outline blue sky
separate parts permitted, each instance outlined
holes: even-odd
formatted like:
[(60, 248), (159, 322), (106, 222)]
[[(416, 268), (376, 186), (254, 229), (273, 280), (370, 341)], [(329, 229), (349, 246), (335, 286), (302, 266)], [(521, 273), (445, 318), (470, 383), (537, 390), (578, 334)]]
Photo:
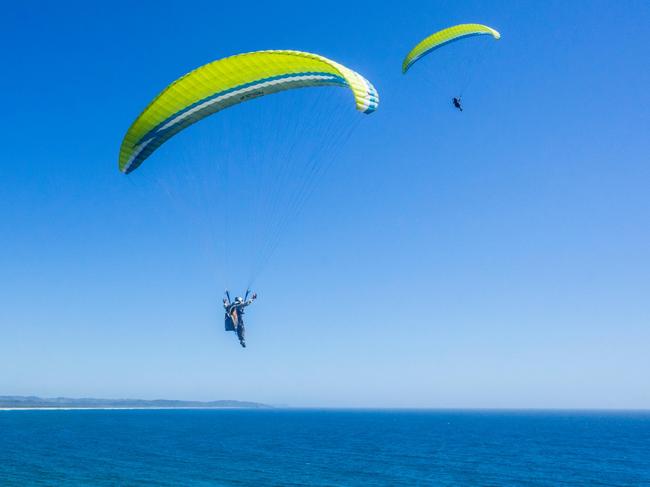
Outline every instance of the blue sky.
[[(5, 115), (0, 122), (0, 296), (0, 394), (206, 399), (232, 398), (302, 406), (452, 407), (583, 407), (650, 408), (650, 218), (650, 121), (649, 4), (644, 1), (551, 2), (483, 2), (475, 1), (331, 3), (278, 2), (240, 5), (216, 2), (17, 3), (3, 7), (0, 40), (4, 46), (0, 90)], [(196, 66), (230, 54), (271, 47), (314, 51), (344, 63), (371, 79), (383, 97), (378, 112), (358, 123), (355, 143), (347, 145), (294, 222), (257, 284), (261, 297), (248, 316), (249, 348), (243, 351), (223, 328), (218, 300), (222, 290), (191, 228), (150, 185), (132, 185), (115, 165), (121, 137), (136, 114), (167, 83)], [(459, 22), (482, 22), (501, 30), (504, 39), (487, 49), (464, 95), (466, 112), (456, 114), (449, 102), (474, 40), (458, 43), (401, 75), (400, 61), (415, 42), (435, 30)], [(218, 125), (208, 123), (180, 135), (181, 141), (146, 161), (152, 166), (192, 146)]]

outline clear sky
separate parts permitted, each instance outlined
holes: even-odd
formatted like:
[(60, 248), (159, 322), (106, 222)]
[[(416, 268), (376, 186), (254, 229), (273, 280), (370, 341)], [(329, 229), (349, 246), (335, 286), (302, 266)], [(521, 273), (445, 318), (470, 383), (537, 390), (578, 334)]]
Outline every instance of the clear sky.
[[(523, 1), (335, 2), (157, 2), (13, 2), (4, 6), (0, 18), (2, 54), (0, 141), (0, 394), (199, 399), (239, 399), (300, 406), (458, 407), (575, 407), (650, 408), (650, 28), (650, 4), (646, 1)], [(248, 314), (249, 349), (242, 350), (231, 333), (224, 333), (219, 300), (222, 289), (186, 222), (171, 211), (164, 194), (132, 185), (116, 168), (121, 137), (136, 114), (164, 85), (196, 66), (233, 53), (269, 48), (314, 51), (346, 64), (373, 81), (383, 98), (378, 112), (360, 121), (355, 137), (322, 180), (256, 284), (261, 297)], [(481, 22), (498, 28), (504, 36), (486, 55), (464, 97), (466, 109), (461, 115), (452, 108), (446, 79), (456, 77), (454, 48), (462, 64), (472, 40), (451, 46), (437, 58), (425, 59), (402, 77), (401, 58), (419, 39), (440, 28), (460, 22)], [(147, 163), (152, 166), (191, 145), (210, 125), (180, 133), (181, 143), (161, 148)]]

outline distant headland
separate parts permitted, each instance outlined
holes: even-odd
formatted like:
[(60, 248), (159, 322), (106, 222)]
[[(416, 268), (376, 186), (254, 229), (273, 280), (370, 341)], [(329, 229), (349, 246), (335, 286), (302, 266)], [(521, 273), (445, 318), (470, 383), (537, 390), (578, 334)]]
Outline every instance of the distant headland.
[(0, 396), (0, 409), (208, 409), (231, 408), (245, 408), (250, 409), (271, 408), (272, 406), (255, 402), (231, 400), (203, 401), (189, 401), (158, 399), (154, 400), (132, 399), (108, 399), (59, 397), (53, 398), (44, 398), (33, 396)]

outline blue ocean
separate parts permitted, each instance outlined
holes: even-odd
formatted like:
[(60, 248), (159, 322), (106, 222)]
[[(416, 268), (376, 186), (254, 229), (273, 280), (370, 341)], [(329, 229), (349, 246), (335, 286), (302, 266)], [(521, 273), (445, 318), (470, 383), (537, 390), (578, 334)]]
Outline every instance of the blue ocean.
[(0, 486), (50, 485), (267, 486), (409, 486), (416, 485), (485, 486), (526, 485), (635, 486), (650, 485), (650, 413), (584, 412), (295, 410), (94, 410), (72, 411), (0, 411)]

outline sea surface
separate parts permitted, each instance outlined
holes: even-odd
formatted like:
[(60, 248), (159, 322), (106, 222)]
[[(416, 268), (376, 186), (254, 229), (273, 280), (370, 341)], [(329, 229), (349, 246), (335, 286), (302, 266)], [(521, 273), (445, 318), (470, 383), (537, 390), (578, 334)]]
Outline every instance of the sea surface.
[(277, 410), (94, 410), (72, 411), (0, 411), (0, 486), (61, 485), (117, 486), (130, 485), (183, 486), (430, 486), (541, 486), (650, 486), (650, 413), (614, 412), (409, 411), (337, 410)]

